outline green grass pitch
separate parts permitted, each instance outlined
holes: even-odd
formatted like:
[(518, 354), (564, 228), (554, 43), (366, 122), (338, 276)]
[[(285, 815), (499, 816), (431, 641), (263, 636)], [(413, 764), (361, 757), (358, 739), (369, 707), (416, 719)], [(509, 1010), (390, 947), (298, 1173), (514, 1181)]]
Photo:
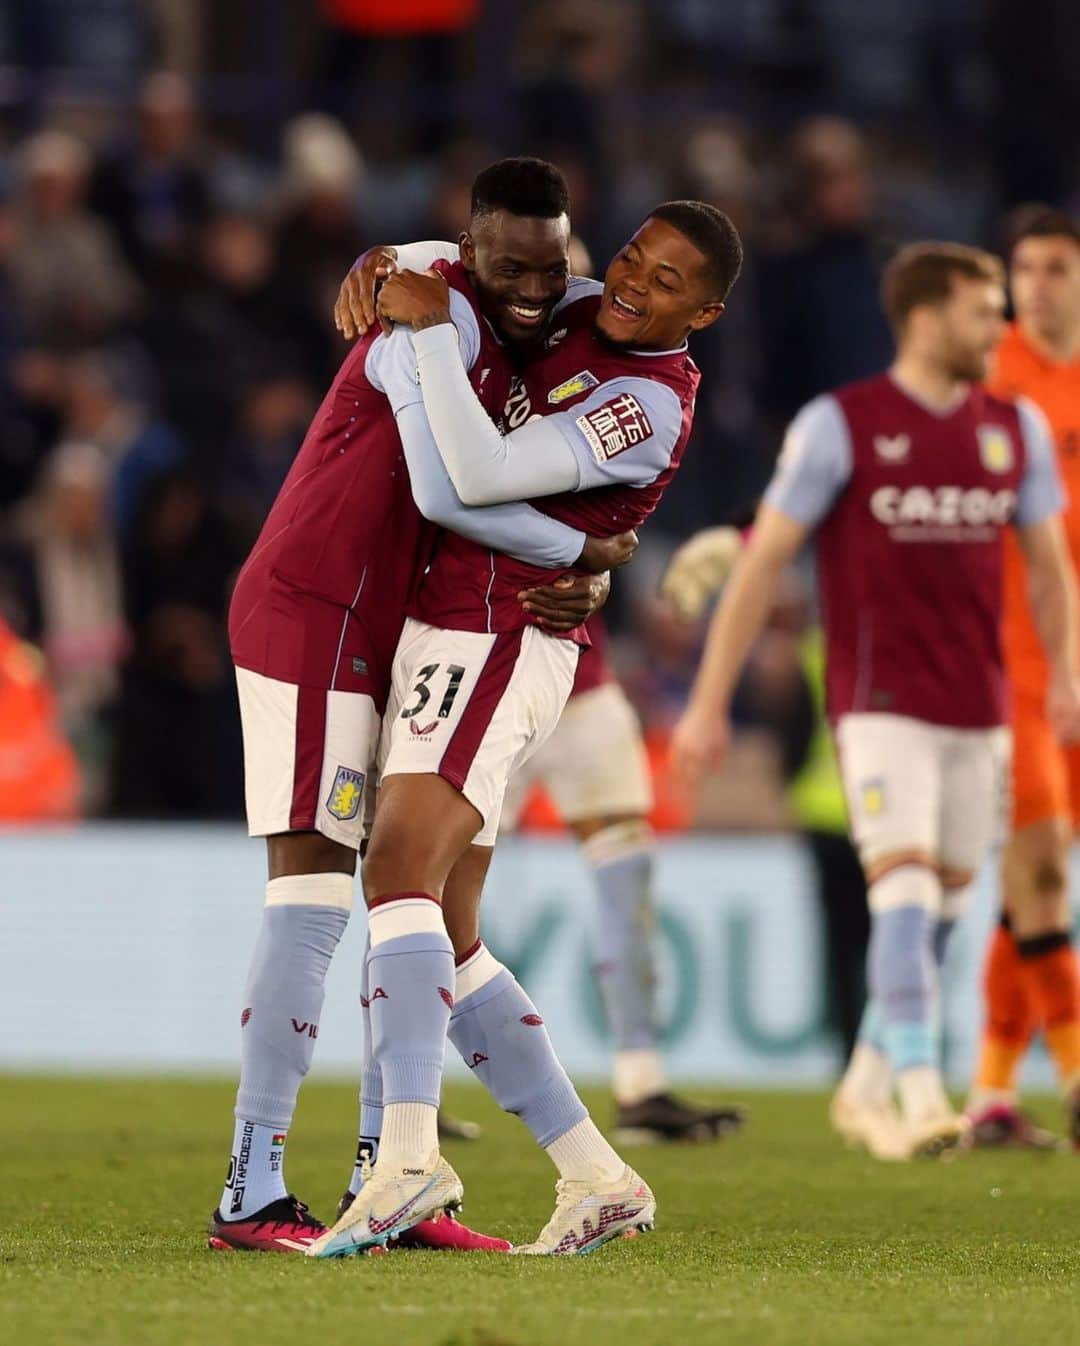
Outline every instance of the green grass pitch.
[[(827, 1131), (822, 1095), (743, 1094), (753, 1113), (747, 1133), (718, 1146), (637, 1149), (632, 1157), (660, 1199), (656, 1233), (609, 1245), (590, 1257), (558, 1261), (413, 1252), (336, 1262), (207, 1252), (203, 1233), (226, 1167), (233, 1087), (223, 1082), (1, 1078), (4, 1126), (0, 1239), (0, 1341), (15, 1343), (305, 1346), (309, 1343), (409, 1346), (659, 1346), (714, 1342), (732, 1346), (1012, 1345), (1073, 1346), (1080, 1341), (1078, 1159), (1070, 1155), (976, 1154), (947, 1165), (882, 1166), (842, 1148)], [(450, 1088), (447, 1103), (485, 1126), (484, 1140), (446, 1149), (466, 1183), (468, 1221), (521, 1242), (533, 1236), (550, 1212), (554, 1172), (515, 1120), (501, 1116), (477, 1089)], [(305, 1090), (287, 1154), (290, 1187), (328, 1219), (348, 1175), (355, 1115), (352, 1089), (314, 1081)], [(608, 1104), (599, 1093), (590, 1100), (604, 1119)]]

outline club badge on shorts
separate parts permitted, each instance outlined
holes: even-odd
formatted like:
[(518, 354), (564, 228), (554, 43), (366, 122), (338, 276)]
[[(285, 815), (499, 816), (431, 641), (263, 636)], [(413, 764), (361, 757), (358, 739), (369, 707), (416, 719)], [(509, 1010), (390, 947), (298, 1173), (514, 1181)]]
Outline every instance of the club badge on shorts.
[(884, 812), (886, 805), (886, 796), (885, 781), (879, 778), (866, 781), (861, 788), (861, 803), (864, 814), (868, 817), (878, 817)]
[(358, 814), (363, 794), (364, 773), (339, 765), (325, 806), (332, 816), (341, 821), (353, 820)]

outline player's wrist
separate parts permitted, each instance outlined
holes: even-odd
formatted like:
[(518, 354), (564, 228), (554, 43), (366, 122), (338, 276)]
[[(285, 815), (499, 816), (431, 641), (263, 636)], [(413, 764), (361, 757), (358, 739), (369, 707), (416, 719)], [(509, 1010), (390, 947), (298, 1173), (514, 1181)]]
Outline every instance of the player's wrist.
[(445, 308), (420, 317), (412, 324), (415, 331), (427, 330), (439, 326), (452, 324), (449, 308)]
[(412, 321), (411, 325), (414, 332), (420, 332), (447, 325), (453, 325), (449, 307), (444, 307), (421, 316)]

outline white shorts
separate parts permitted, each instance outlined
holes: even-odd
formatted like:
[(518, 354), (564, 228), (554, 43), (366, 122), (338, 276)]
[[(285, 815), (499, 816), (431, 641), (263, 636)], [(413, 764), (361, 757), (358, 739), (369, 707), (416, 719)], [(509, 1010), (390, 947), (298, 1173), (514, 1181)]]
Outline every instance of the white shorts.
[(973, 730), (940, 726), (907, 717), (873, 713), (853, 713), (841, 717), (837, 727), (837, 742), (853, 837), (865, 863), (894, 852), (914, 849), (927, 851), (945, 870), (978, 871), (990, 846), (1001, 836), (1004, 823), (1011, 738), (1007, 726)]
[(503, 804), (501, 831), (515, 827), (531, 787), (539, 780), (550, 794), (565, 822), (611, 817), (647, 815), (652, 810), (653, 796), (650, 771), (637, 714), (617, 682), (608, 682), (570, 698), (551, 737), (512, 775)]
[(363, 694), (300, 686), (237, 667), (236, 671), (243, 736), (246, 810), (250, 836), (313, 830), (357, 850), (369, 829), (380, 718), (372, 698)]
[(515, 768), (525, 761), (554, 730), (572, 687), (579, 651), (574, 643), (547, 635), (536, 628), (494, 634), (445, 630), (409, 618), (406, 623), (394, 659), (391, 688), (379, 750), (379, 779), (398, 774), (435, 773), (452, 783), (478, 811), (484, 821), (473, 843), (494, 846), (506, 784)]

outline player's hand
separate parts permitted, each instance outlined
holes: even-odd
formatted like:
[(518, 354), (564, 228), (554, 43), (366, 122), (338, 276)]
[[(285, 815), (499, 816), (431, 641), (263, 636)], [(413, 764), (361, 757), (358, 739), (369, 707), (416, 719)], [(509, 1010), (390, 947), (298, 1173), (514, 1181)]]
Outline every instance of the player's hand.
[(1054, 669), (1051, 673), (1047, 699), (1047, 715), (1056, 737), (1063, 743), (1072, 743), (1080, 739), (1080, 679), (1069, 669)]
[(575, 564), (579, 568), (593, 574), (600, 574), (620, 567), (628, 563), (637, 549), (639, 540), (636, 531), (630, 530), (611, 537), (603, 538), (588, 536), (584, 547)]
[(517, 595), (525, 611), (535, 618), (539, 627), (555, 633), (566, 633), (580, 625), (606, 602), (610, 589), (610, 577), (606, 572), (600, 575), (580, 576), (562, 576), (551, 584), (523, 591)]
[(383, 324), (384, 330), (388, 330), (388, 324), (397, 323), (419, 330), (451, 321), (449, 302), (449, 287), (445, 277), (433, 272), (396, 271), (382, 286), (376, 304), (378, 315)]
[(671, 558), (659, 585), (660, 595), (670, 603), (679, 618), (688, 622), (698, 620), (711, 598), (725, 583), (742, 549), (742, 536), (737, 528), (722, 526), (699, 531), (677, 549)]
[(384, 245), (375, 245), (362, 254), (342, 282), (334, 308), (335, 326), (347, 340), (364, 335), (376, 320), (376, 295), (379, 285), (397, 270), (396, 251)]
[(669, 750), (670, 764), (676, 779), (688, 788), (696, 788), (706, 773), (718, 770), (726, 754), (730, 739), (730, 724), (726, 717), (705, 711), (691, 702), (675, 725)]

